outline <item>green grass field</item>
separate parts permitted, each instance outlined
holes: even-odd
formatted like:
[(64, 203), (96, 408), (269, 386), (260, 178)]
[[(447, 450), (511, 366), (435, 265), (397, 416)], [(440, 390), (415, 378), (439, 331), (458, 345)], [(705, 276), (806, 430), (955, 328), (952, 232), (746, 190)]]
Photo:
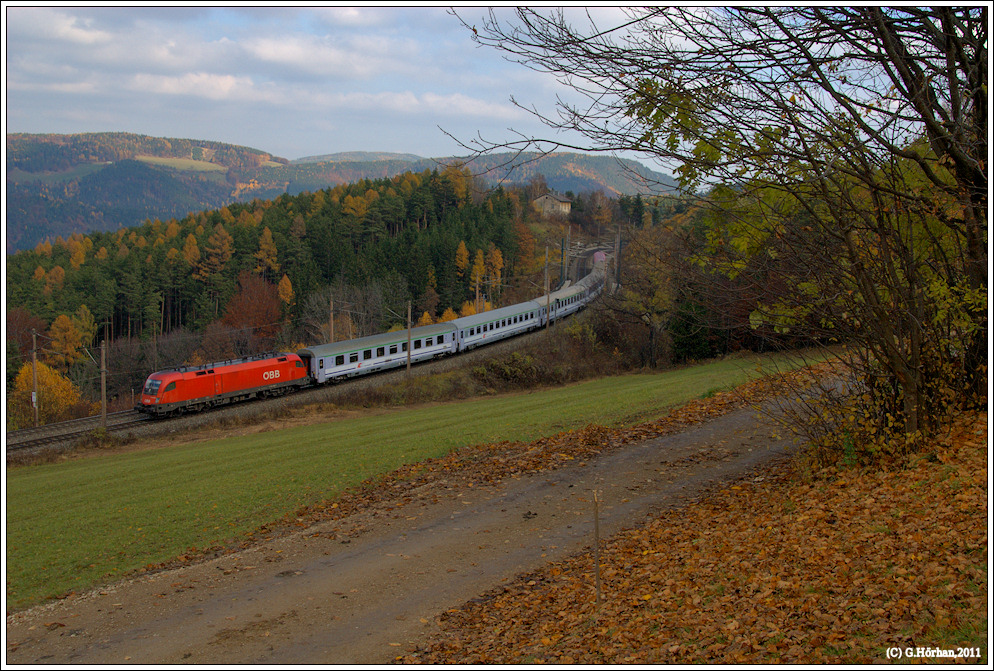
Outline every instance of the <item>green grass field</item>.
[(609, 426), (628, 425), (659, 416), (667, 409), (756, 377), (760, 361), (768, 368), (781, 358), (743, 357), (665, 372), (611, 377), (555, 389), (383, 412), (362, 417), (234, 438), (210, 440), (161, 449), (130, 452), (41, 465), (8, 468), (6, 480), (7, 530), (6, 566), (8, 610), (21, 608), (68, 592), (82, 590), (144, 566), (172, 559), (194, 548), (203, 548), (236, 539), (305, 505), (336, 497), (367, 479), (409, 463), (443, 455), (458, 447), (507, 440), (529, 440), (594, 423)]
[(181, 170), (199, 172), (224, 172), (227, 170), (224, 166), (205, 161), (191, 159), (158, 157), (142, 155), (134, 157), (136, 160)]

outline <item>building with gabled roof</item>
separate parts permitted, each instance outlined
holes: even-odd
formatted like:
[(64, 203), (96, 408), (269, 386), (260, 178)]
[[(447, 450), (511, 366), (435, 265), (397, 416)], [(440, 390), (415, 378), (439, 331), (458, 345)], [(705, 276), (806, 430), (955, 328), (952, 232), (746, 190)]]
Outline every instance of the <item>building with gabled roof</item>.
[(571, 199), (551, 192), (537, 198), (532, 201), (536, 208), (541, 212), (543, 216), (560, 216), (565, 217), (569, 215), (571, 210)]

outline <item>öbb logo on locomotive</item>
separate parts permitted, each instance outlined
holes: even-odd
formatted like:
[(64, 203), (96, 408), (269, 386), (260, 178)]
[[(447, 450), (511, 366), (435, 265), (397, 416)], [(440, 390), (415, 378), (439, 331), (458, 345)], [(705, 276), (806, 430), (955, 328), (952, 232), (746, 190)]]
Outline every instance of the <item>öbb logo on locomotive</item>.
[(149, 376), (136, 409), (156, 417), (166, 417), (249, 399), (279, 395), (303, 388), (338, 382), (353, 377), (405, 365), (408, 360), (413, 364), (466, 351), (544, 327), (585, 307), (600, 294), (605, 285), (607, 258), (602, 251), (594, 255), (593, 271), (579, 281), (529, 301), (437, 324), (309, 347), (294, 353), (269, 353), (233, 360), (157, 371)]

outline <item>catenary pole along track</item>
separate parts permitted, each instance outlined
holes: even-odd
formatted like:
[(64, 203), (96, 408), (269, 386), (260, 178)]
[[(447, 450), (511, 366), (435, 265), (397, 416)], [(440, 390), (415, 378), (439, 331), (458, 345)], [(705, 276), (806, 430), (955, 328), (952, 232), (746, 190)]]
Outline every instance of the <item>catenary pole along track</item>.
[[(330, 385), (304, 388), (288, 396), (276, 399), (262, 399), (219, 407), (209, 410), (170, 419), (156, 419), (135, 410), (129, 410), (107, 414), (106, 435), (130, 437), (174, 432), (232, 418), (245, 418), (292, 405), (301, 405), (318, 402), (330, 402), (348, 395), (351, 390), (397, 382), (407, 377), (404, 369), (392, 369)], [(93, 436), (102, 428), (100, 416), (94, 416), (19, 430), (6, 433), (6, 453), (8, 462), (13, 458), (32, 455), (37, 452), (69, 449), (79, 442)], [(467, 364), (511, 350), (544, 337), (544, 330), (538, 330), (497, 341), (484, 347), (434, 361), (417, 364), (417, 374), (428, 374)], [(578, 254), (572, 274), (579, 274), (580, 267), (587, 266), (594, 253), (603, 249), (595, 246)]]

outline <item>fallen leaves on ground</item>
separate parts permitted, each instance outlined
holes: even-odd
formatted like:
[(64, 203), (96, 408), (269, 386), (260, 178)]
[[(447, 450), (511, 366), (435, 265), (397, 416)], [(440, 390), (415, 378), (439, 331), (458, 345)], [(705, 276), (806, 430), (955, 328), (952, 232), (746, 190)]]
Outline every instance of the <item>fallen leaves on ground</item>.
[[(595, 567), (592, 552), (558, 562), (442, 616), (441, 631), (427, 646), (397, 660), (409, 663), (559, 663), (863, 664), (887, 662), (887, 648), (980, 648), (983, 658), (941, 659), (945, 662), (987, 663), (987, 413), (961, 416), (931, 451), (897, 467), (856, 470), (827, 469), (803, 478), (785, 466), (712, 493), (696, 503), (602, 543), (600, 558), (601, 602), (597, 604)], [(546, 441), (565, 453), (569, 440), (559, 436)], [(582, 453), (588, 436), (580, 431), (577, 449)], [(626, 440), (623, 433), (600, 437), (609, 440)], [(893, 662), (938, 661), (924, 657)]]

